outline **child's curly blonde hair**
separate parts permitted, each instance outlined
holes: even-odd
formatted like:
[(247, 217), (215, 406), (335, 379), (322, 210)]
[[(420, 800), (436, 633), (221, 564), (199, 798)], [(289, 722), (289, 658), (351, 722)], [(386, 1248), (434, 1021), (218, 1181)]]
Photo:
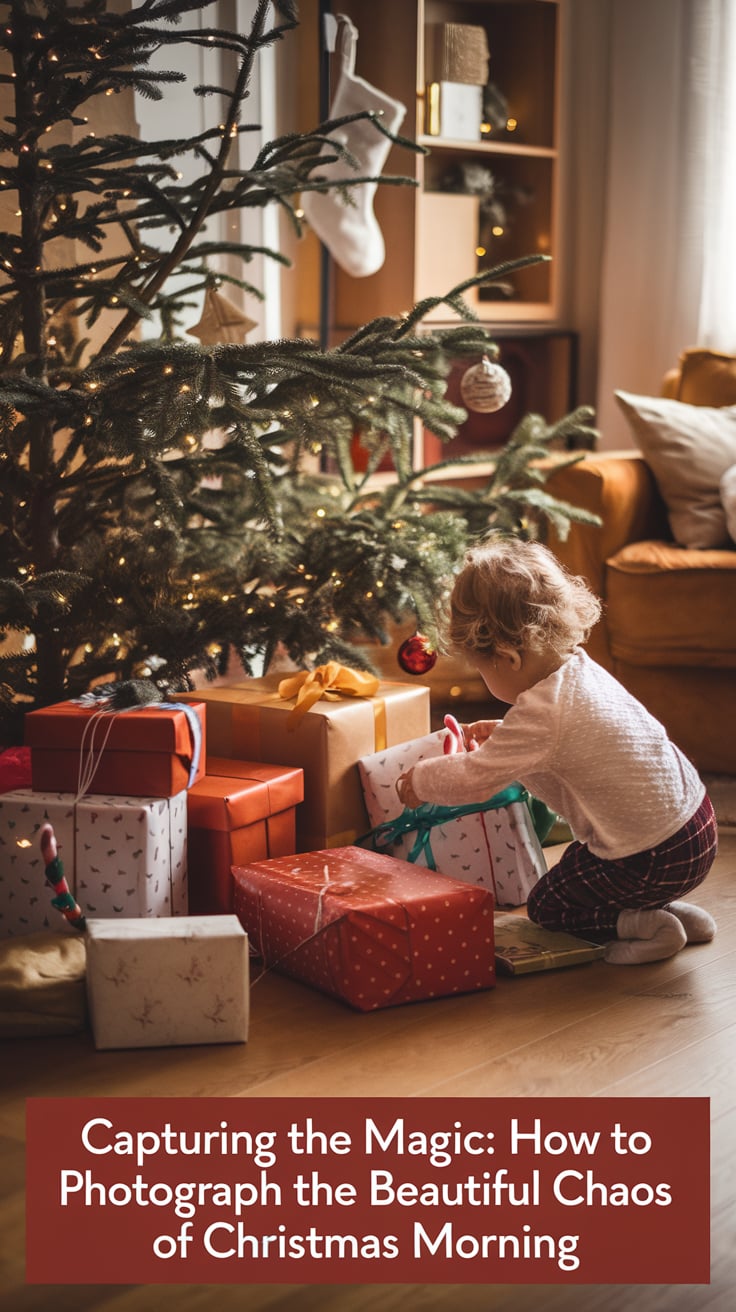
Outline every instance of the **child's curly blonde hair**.
[(562, 657), (584, 641), (601, 614), (601, 605), (582, 578), (571, 575), (542, 543), (498, 537), (472, 549), (466, 555), (465, 564), (455, 580), (450, 599), (447, 633), (451, 647), (458, 652), (476, 651), (491, 655), (503, 646), (519, 651), (552, 651)]

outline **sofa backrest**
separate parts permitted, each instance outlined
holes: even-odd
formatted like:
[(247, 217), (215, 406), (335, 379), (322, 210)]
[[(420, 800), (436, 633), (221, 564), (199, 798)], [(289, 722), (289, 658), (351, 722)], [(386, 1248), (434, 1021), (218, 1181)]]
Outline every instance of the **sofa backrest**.
[(662, 386), (662, 395), (687, 404), (718, 407), (736, 405), (736, 356), (704, 348), (688, 348), (681, 353), (677, 367), (666, 374)]

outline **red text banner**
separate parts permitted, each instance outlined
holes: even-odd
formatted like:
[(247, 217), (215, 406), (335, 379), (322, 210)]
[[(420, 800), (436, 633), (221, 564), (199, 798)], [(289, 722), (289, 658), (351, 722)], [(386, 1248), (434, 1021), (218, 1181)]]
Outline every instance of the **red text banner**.
[(96, 1099), (29, 1099), (27, 1106), (27, 1279), (29, 1283), (418, 1283), (537, 1284), (707, 1283), (709, 1276), (709, 1107), (707, 1099), (507, 1099), (172, 1099), (100, 1098)]

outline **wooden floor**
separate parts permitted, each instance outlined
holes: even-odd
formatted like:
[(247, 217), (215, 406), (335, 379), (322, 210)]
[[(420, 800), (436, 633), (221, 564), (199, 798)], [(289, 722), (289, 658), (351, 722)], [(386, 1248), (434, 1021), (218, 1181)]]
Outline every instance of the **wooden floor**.
[[(264, 1312), (367, 1312), (399, 1310), (512, 1312), (541, 1308), (550, 1312), (731, 1312), (736, 1266), (736, 829), (722, 830), (719, 861), (697, 899), (716, 916), (720, 929), (713, 944), (688, 948), (669, 961), (631, 968), (611, 967), (602, 962), (570, 970), (501, 981), (494, 991), (363, 1015), (276, 974), (264, 977), (253, 989), (251, 1038), (248, 1045), (96, 1054), (87, 1035), (51, 1040), (17, 1040), (5, 1045), (0, 1070), (4, 1093), (0, 1123), (3, 1163), (0, 1191), (1, 1305), (15, 1312), (87, 1312), (146, 1312), (152, 1308), (183, 1312), (253, 1310)], [(413, 1096), (710, 1096), (712, 1111), (713, 1155), (713, 1264), (711, 1286), (204, 1286), (23, 1286), (24, 1195), (24, 1097), (114, 1095), (152, 1096)]]

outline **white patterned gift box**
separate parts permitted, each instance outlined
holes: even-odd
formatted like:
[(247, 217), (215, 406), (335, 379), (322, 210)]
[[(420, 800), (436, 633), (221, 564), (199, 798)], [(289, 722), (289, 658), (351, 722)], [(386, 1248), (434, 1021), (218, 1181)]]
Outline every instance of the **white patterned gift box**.
[(246, 1042), (248, 1035), (249, 1005), (248, 938), (235, 915), (182, 917), (175, 919), (93, 919), (87, 921), (87, 995), (95, 1046), (99, 1049), (151, 1047)]
[(170, 798), (136, 798), (124, 796), (88, 796), (76, 802), (72, 794), (18, 790), (0, 795), (0, 937), (30, 933), (44, 929), (63, 930), (68, 924), (51, 905), (52, 890), (46, 882), (38, 835), (45, 821), (53, 825), (67, 883), (87, 916), (106, 917), (151, 917), (184, 915), (187, 911), (187, 833), (186, 790)]
[(443, 807), (425, 804), (412, 811), (403, 808), (395, 788), (399, 776), (422, 760), (443, 755), (448, 730), (444, 729), (361, 759), (359, 765), (366, 807), (373, 830), (364, 843), (400, 858), (430, 867), (445, 875), (482, 886), (492, 892), (498, 906), (517, 906), (525, 903), (532, 888), (547, 869), (544, 855), (533, 825), (526, 792), (520, 785), (514, 785), (482, 804), (463, 807)]

